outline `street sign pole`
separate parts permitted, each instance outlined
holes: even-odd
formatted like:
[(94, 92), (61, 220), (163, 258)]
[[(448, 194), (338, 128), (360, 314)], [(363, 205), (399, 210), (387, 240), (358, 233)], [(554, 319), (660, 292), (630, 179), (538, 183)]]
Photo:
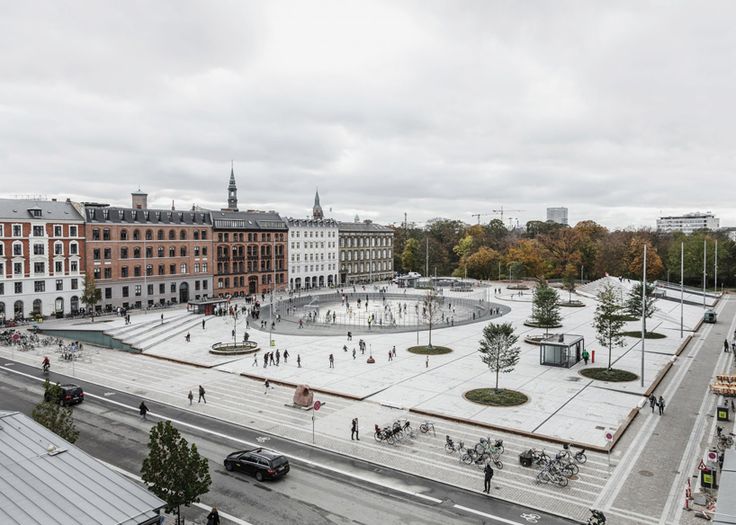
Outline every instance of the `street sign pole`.
[(611, 446), (613, 439), (613, 435), (610, 431), (606, 431), (605, 436), (606, 441), (608, 442), (607, 453), (608, 468), (610, 469), (611, 467), (610, 452)]
[(315, 401), (313, 405), (312, 418), (312, 441), (314, 445), (315, 443), (315, 414), (325, 403), (318, 400), (316, 401)]

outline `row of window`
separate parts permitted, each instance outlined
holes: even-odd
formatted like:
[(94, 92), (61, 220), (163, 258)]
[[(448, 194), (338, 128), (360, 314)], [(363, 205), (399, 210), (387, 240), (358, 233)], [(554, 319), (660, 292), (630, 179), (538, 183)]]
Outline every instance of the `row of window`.
[[(228, 276), (223, 278), (218, 278), (217, 283), (217, 289), (230, 288), (231, 279)], [(232, 287), (242, 287), (246, 286), (246, 281), (244, 276), (238, 276), (232, 278)], [(266, 274), (261, 276), (261, 285), (267, 285), (272, 283), (271, 274)], [(285, 283), (285, 275), (280, 273), (275, 275), (275, 284), (281, 284)], [(258, 280), (257, 277), (250, 277), (248, 282), (258, 284)]]
[[(32, 225), (31, 230), (33, 237), (46, 237), (46, 225)], [(11, 237), (23, 237), (23, 224), (11, 224)], [(63, 233), (64, 231), (63, 225), (53, 225), (52, 229), (53, 237), (64, 237)], [(78, 237), (79, 228), (78, 225), (67, 225), (68, 237)], [(4, 224), (0, 224), (0, 237), (5, 237)]]
[[(34, 293), (46, 292), (46, 281), (42, 280), (33, 281), (33, 289)], [(11, 284), (12, 284), (14, 293), (17, 294), (24, 294), (24, 281), (16, 281), (15, 283), (8, 283), (9, 288)], [(73, 278), (68, 281), (70, 290), (75, 290), (79, 289), (79, 279)], [(64, 280), (60, 279), (55, 279), (55, 291), (64, 291)], [(5, 283), (0, 282), (0, 295), (5, 295)]]
[[(290, 230), (289, 235), (293, 238), (299, 238), (303, 232), (303, 238), (311, 238), (316, 237), (325, 238), (325, 231), (314, 231), (310, 230), (302, 232), (299, 230)], [(327, 237), (332, 238), (337, 237), (337, 231), (327, 231)]]
[[(94, 278), (113, 279), (112, 267), (105, 268), (95, 267), (93, 271)], [(193, 264), (194, 273), (207, 273), (208, 267), (207, 262), (201, 263), (198, 262)], [(129, 266), (120, 266), (120, 278), (126, 278), (131, 277)], [(143, 269), (140, 265), (133, 266), (133, 277), (141, 277)], [(164, 264), (159, 264), (157, 268), (158, 271), (156, 275), (167, 275), (166, 269)], [(145, 271), (146, 276), (154, 276), (154, 269), (153, 265), (146, 265)], [(176, 275), (177, 271), (177, 264), (170, 264), (168, 270), (168, 275)], [(186, 274), (188, 270), (188, 264), (181, 264), (179, 268), (179, 274)]]
[(346, 251), (341, 252), (340, 260), (344, 262), (345, 261), (370, 259), (383, 258), (381, 259), (391, 258), (391, 250), (370, 250)]
[[(319, 242), (310, 242), (304, 241), (304, 249), (325, 249), (325, 241)], [(296, 242), (292, 241), (291, 244), (291, 249), (293, 250), (297, 249), (301, 249), (301, 242), (297, 241)], [(336, 241), (327, 241), (327, 248), (336, 248)]]
[[(91, 239), (95, 241), (104, 240), (111, 240), (111, 229), (107, 228), (93, 228)], [(177, 234), (175, 229), (169, 229), (167, 235), (163, 229), (156, 230), (156, 240), (176, 240)], [(207, 229), (201, 230), (193, 230), (193, 240), (207, 240)], [(121, 229), (119, 232), (119, 240), (124, 241), (129, 240), (129, 234), (127, 229)], [(187, 229), (179, 229), (178, 234), (179, 240), (187, 240), (188, 234)], [(154, 230), (148, 229), (144, 233), (146, 241), (154, 240)], [(135, 228), (132, 232), (132, 240), (141, 240), (141, 231)]]
[[(202, 280), (201, 282), (197, 279), (194, 283), (195, 291), (204, 290), (208, 290), (208, 280)], [(110, 287), (103, 287), (103, 295), (104, 299), (113, 299), (113, 289)], [(121, 286), (121, 297), (126, 298), (130, 297), (131, 287), (127, 286)], [(133, 293), (135, 297), (142, 297), (142, 285), (138, 284), (133, 286)], [(154, 295), (157, 286), (153, 284), (148, 284), (146, 287), (148, 296)], [(166, 283), (158, 283), (158, 294), (166, 294)], [(177, 291), (177, 283), (170, 283), (169, 287), (170, 293), (175, 294)]]
[(391, 246), (392, 240), (392, 236), (384, 236), (380, 237), (340, 237), (340, 247), (343, 248), (358, 247)]
[[(32, 267), (34, 276), (46, 275), (46, 262), (33, 262)], [(21, 277), (25, 274), (23, 262), (14, 262), (11, 267), (13, 277)], [(53, 266), (54, 275), (64, 274), (64, 261), (54, 261)], [(75, 274), (79, 272), (79, 262), (74, 260), (69, 262), (69, 273)], [(5, 278), (5, 263), (0, 262), (0, 279)]]
[(260, 238), (258, 233), (250, 232), (246, 234), (233, 232), (232, 234), (225, 232), (218, 232), (218, 242), (230, 242), (230, 238), (234, 242), (258, 242), (259, 240), (262, 242), (269, 242), (276, 241), (280, 242), (284, 241), (284, 233), (274, 233), (272, 237), (272, 233), (260, 233)]
[(381, 262), (373, 262), (372, 267), (367, 263), (355, 263), (354, 265), (350, 263), (341, 265), (341, 271), (349, 273), (360, 273), (372, 271), (373, 272), (387, 271), (391, 270), (388, 262), (385, 261)]
[[(107, 260), (112, 260), (112, 248), (93, 248), (92, 252), (93, 260), (97, 261), (102, 259)], [(206, 246), (195, 246), (193, 250), (193, 254), (196, 258), (201, 256), (206, 257), (208, 251)], [(130, 252), (128, 247), (120, 247), (120, 259), (128, 259)], [(141, 259), (141, 247), (134, 247), (132, 251), (132, 259)], [(145, 247), (145, 258), (153, 258), (154, 254), (154, 247)], [(157, 257), (166, 257), (167, 250), (163, 247), (158, 247), (156, 250)], [(188, 251), (186, 246), (180, 246), (178, 253), (180, 257), (186, 257)], [(175, 247), (168, 247), (168, 257), (177, 257), (177, 252)]]
[[(217, 245), (217, 259), (224, 259), (228, 258), (231, 252), (232, 257), (243, 257), (247, 255), (248, 258), (257, 258), (260, 251), (260, 257), (264, 258), (271, 257), (271, 245), (260, 245), (260, 250), (259, 249), (259, 245), (249, 245), (246, 247), (241, 245), (237, 246)], [(280, 244), (275, 246), (275, 252), (276, 257), (283, 257), (284, 251), (284, 245)]]
[[(325, 271), (325, 264), (317, 265), (304, 265), (304, 272)], [(331, 263), (327, 264), (327, 271), (336, 270), (336, 264)], [(301, 273), (302, 266), (298, 265), (293, 267), (293, 273)]]
[[(46, 243), (32, 243), (32, 249), (33, 255), (46, 255)], [(12, 244), (12, 256), (23, 256), (23, 241), (14, 241)], [(54, 242), (53, 251), (54, 255), (64, 256), (64, 244), (60, 241)], [(78, 255), (79, 253), (78, 243), (75, 240), (69, 243), (69, 249), (70, 255)], [(0, 242), (0, 256), (4, 256), (4, 244)]]

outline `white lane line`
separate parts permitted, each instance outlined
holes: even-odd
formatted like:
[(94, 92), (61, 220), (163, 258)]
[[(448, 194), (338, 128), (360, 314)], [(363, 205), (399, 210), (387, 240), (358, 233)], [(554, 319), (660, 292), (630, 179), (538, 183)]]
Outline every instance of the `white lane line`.
[(498, 516), (479, 511), (474, 509), (459, 505), (455, 504), (454, 508), (470, 513), (488, 518), (493, 520), (512, 525), (525, 525), (525, 523), (511, 520)]
[[(140, 483), (144, 483), (142, 479), (138, 476), (114, 465), (108, 463), (99, 459), (98, 459), (102, 464), (126, 477), (134, 480)], [(218, 510), (219, 517), (233, 522), (239, 525), (254, 525), (249, 522)], [(212, 509), (212, 505), (206, 505), (200, 502), (191, 504), (205, 511), (208, 511)]]

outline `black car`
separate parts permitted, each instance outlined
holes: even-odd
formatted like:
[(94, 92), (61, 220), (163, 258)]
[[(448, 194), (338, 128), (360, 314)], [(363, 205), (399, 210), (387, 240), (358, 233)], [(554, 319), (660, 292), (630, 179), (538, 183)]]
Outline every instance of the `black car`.
[[(80, 386), (72, 384), (62, 384), (64, 385), (59, 385), (61, 389), (61, 394), (59, 402), (62, 406), (66, 406), (74, 404), (81, 403), (84, 399), (84, 394), (83, 390)], [(44, 400), (48, 402), (52, 399), (50, 395), (47, 391), (44, 395)]]
[(259, 481), (266, 479), (277, 479), (289, 472), (290, 468), (288, 460), (282, 455), (270, 450), (261, 448), (251, 449), (252, 450), (237, 451), (230, 454), (225, 458), (224, 462), (225, 468), (229, 471), (233, 471), (237, 470), (254, 476)]

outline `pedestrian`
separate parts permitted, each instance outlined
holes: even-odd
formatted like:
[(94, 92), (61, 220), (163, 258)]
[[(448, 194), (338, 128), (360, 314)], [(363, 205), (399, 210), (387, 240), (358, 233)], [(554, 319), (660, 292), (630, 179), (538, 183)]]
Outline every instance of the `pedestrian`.
[(391, 361), (392, 361), (392, 352), (393, 351), (389, 350), (388, 355), (388, 360)]
[(189, 401), (190, 406), (192, 405), (193, 401), (193, 394), (192, 390), (190, 390), (187, 397)]
[(484, 469), (484, 492), (489, 495), (490, 491), (492, 478), (494, 474), (494, 471), (489, 461), (486, 465)]
[(284, 362), (286, 365), (288, 361), (288, 355), (289, 357), (288, 351), (289, 350), (285, 349), (283, 354)]
[(587, 366), (588, 365), (588, 361), (590, 357), (589, 352), (588, 353), (587, 349), (584, 349), (582, 353), (582, 357), (584, 361), (585, 366)]
[(265, 390), (264, 394), (266, 395), (268, 394), (268, 390), (273, 387), (271, 387), (269, 379), (266, 379), (264, 383)]
[(728, 352), (729, 350), (729, 343), (727, 339), (725, 339), (724, 342), (724, 352)]
[(146, 420), (147, 418), (147, 413), (149, 410), (148, 408), (142, 400), (139, 406), (139, 412), (142, 420)]
[(300, 354), (298, 354), (297, 357), (297, 362), (298, 368), (301, 368), (301, 363)]
[(352, 350), (352, 356), (355, 361), (356, 358), (356, 350), (354, 347)]
[(189, 332), (188, 331), (185, 337), (186, 342), (190, 343), (190, 337), (191, 337)]
[(660, 395), (658, 402), (659, 415), (662, 416), (665, 408), (665, 401), (663, 397), (661, 396)]
[(352, 341), (352, 335), (351, 331), (348, 331), (347, 334), (347, 339), (348, 341)]
[(202, 330), (205, 330), (205, 321), (206, 323), (205, 319), (202, 319)]
[(198, 403), (202, 402), (203, 400), (206, 405), (205, 391), (204, 387), (201, 385), (199, 385), (198, 393), (199, 395), (198, 399)]
[(353, 439), (359, 440), (359, 435), (358, 418), (353, 418), (351, 424), (351, 440), (355, 440)]
[(334, 368), (334, 358), (333, 354), (330, 354), (329, 357), (329, 368)]
[(396, 349), (395, 345), (394, 345), (391, 352), (392, 352), (394, 358), (395, 356), (396, 358)]
[(274, 365), (275, 363), (275, 359), (274, 352), (269, 352), (269, 363), (270, 365)]
[(209, 514), (208, 513), (207, 520), (207, 525), (220, 525), (220, 519), (219, 514), (216, 508), (214, 506)]
[(280, 358), (281, 355), (279, 350), (278, 347), (275, 353), (276, 357), (276, 366), (279, 366)]
[(426, 356), (425, 364), (425, 368), (428, 368), (429, 360), (429, 356)]
[(657, 405), (657, 397), (652, 393), (649, 398), (649, 402), (652, 414), (653, 413), (654, 413), (655, 406)]
[(254, 359), (252, 365), (252, 367), (257, 367), (258, 365), (258, 357), (256, 352), (254, 355)]
[(161, 324), (165, 323), (164, 322), (164, 314), (162, 313), (160, 317), (161, 321)]

